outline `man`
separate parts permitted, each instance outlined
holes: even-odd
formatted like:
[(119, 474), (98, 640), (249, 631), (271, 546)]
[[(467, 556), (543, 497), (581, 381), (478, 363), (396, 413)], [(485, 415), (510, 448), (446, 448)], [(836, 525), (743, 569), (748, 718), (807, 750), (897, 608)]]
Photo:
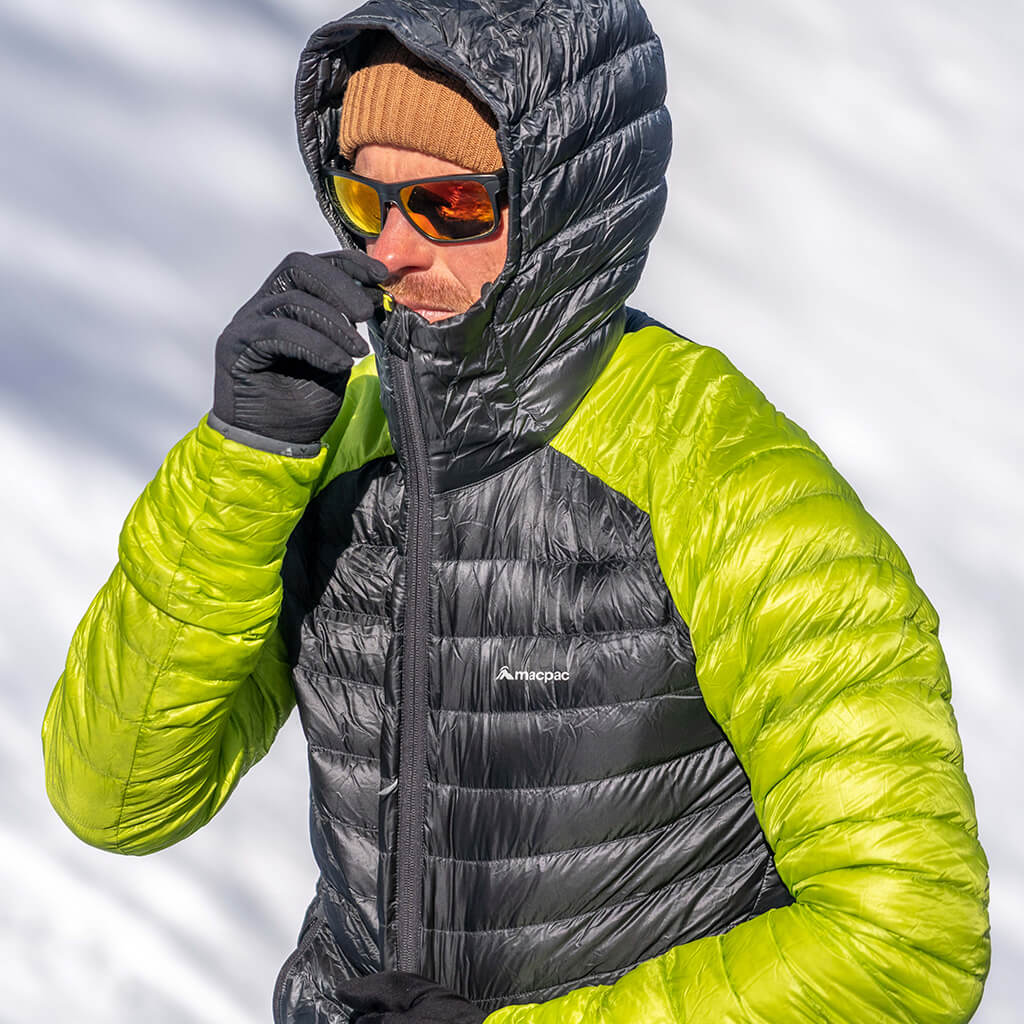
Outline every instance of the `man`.
[[(987, 879), (932, 610), (900, 552), (805, 433), (776, 411), (725, 359), (626, 307), (663, 209), (669, 137), (661, 47), (636, 2), (466, 0), (415, 5), (379, 0), (315, 33), (301, 59), (297, 87), (298, 138), (321, 205), (344, 247), (338, 254), (289, 256), (219, 338), (213, 410), (172, 452), (127, 518), (115, 571), (81, 623), (43, 725), (49, 794), (61, 816), (89, 843), (138, 854), (178, 841), (212, 817), (297, 703), (309, 745), (312, 843), (322, 876), (295, 949), (274, 992), (276, 1021), (492, 1024), (665, 1021), (966, 1021), (977, 1005), (988, 966)], [(366, 348), (355, 326), (366, 322), (375, 358), (352, 363)]]

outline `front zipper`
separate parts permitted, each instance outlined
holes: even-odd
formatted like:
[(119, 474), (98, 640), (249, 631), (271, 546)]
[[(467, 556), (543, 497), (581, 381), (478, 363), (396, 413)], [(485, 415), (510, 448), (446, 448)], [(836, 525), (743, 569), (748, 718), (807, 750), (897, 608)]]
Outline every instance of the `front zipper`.
[(391, 371), (406, 463), (408, 510), (406, 563), (408, 590), (404, 629), (404, 644), (399, 729), (397, 906), (397, 970), (420, 974), (423, 892), (427, 714), (427, 678), (429, 602), (428, 596), (431, 535), (431, 504), (426, 443), (418, 413), (410, 363), (388, 351), (387, 359)]

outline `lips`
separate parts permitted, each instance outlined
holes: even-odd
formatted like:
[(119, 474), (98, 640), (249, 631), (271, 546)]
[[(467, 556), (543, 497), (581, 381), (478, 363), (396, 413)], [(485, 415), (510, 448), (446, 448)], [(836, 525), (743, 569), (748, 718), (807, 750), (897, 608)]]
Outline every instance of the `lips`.
[(415, 312), (431, 323), (453, 316), (468, 309), (477, 299), (458, 280), (434, 274), (427, 275), (410, 274), (385, 282), (385, 286), (392, 295), (395, 301)]
[(410, 308), (415, 312), (431, 323), (453, 316), (456, 311), (448, 309), (442, 309), (425, 307), (411, 306)]

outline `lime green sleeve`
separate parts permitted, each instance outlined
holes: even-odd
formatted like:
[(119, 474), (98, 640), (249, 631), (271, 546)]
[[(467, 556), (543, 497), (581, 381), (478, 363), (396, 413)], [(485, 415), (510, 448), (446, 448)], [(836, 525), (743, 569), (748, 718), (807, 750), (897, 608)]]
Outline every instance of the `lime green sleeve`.
[(626, 336), (612, 363), (553, 445), (648, 512), (664, 577), (692, 636), (702, 694), (749, 776), (755, 810), (795, 904), (764, 913), (722, 934), (681, 945), (635, 968), (613, 985), (581, 988), (551, 1002), (499, 1009), (486, 1024), (780, 1024), (792, 1022), (951, 1024), (968, 1020), (979, 1002), (990, 958), (987, 870), (950, 699), (949, 673), (938, 641), (936, 613), (915, 582), (903, 555), (808, 436), (783, 416), (720, 354), (654, 327)]
[(77, 835), (92, 845), (124, 853), (147, 853), (182, 839), (213, 817), (248, 768), (264, 754), (294, 703), (286, 657), (275, 624), (281, 600), (280, 567), (289, 535), (307, 503), (327, 456), (325, 447), (313, 458), (294, 458), (258, 451), (228, 439), (208, 426), (204, 418), (169, 454), (132, 509), (120, 534), (118, 564), (90, 605), (73, 638), (64, 671), (48, 704), (42, 732), (48, 794), (55, 809)]
[(42, 732), (47, 791), (53, 806), (76, 835), (94, 846), (138, 855), (164, 848), (187, 836), (213, 818), (247, 770), (264, 755), (294, 705), (290, 665), (276, 624), (282, 597), (280, 571), (287, 541), (312, 496), (337, 474), (391, 450), (372, 357), (354, 367), (341, 410), (315, 457), (301, 458), (263, 452), (228, 439), (203, 421), (174, 447), (129, 514), (120, 536), (118, 564), (87, 610), (73, 637), (64, 671), (49, 701)]

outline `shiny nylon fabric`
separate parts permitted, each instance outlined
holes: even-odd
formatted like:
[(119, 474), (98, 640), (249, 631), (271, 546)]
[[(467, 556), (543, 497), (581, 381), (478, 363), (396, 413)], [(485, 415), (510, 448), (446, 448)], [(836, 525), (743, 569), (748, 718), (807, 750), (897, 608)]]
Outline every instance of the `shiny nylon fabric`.
[[(585, 986), (548, 1002), (496, 1010), (488, 1024), (713, 1020), (961, 1023), (977, 1006), (989, 962), (986, 865), (949, 698), (949, 677), (936, 636), (936, 615), (914, 582), (903, 556), (803, 432), (783, 418), (717, 353), (649, 328), (627, 335), (614, 360), (553, 447), (647, 513), (659, 565), (677, 610), (690, 624), (701, 693), (751, 781), (752, 802), (796, 904), (762, 913), (724, 932), (684, 943), (604, 986)], [(66, 667), (48, 706), (42, 736), (49, 798), (73, 832), (94, 845), (126, 853), (146, 853), (176, 842), (209, 820), (248, 767), (263, 754), (292, 703), (289, 662), (275, 624), (285, 544), (317, 486), (389, 458), (387, 433), (370, 361), (357, 366), (328, 447), (315, 459), (295, 459), (245, 448), (201, 424), (173, 449), (134, 507), (122, 532), (119, 564), (77, 628)], [(350, 966), (329, 931), (318, 899), (296, 958), (296, 1001)], [(323, 996), (294, 1015), (306, 1024), (338, 1024), (346, 1019)], [(664, 796), (651, 786), (642, 801), (655, 806)]]
[[(546, 447), (501, 474), (435, 498), (428, 742), (422, 972), (487, 1007), (552, 997), (579, 985), (613, 980), (638, 962), (792, 900), (777, 876), (737, 757), (700, 698), (690, 638), (662, 578), (646, 514), (574, 463)], [(329, 1013), (331, 1002), (322, 998), (349, 974), (367, 974), (395, 962), (395, 831), (405, 578), (402, 473), (392, 457), (339, 476), (312, 502), (289, 544), (282, 625), (296, 660), (295, 685), (310, 749), (313, 846), (323, 875), (312, 914), (325, 923), (287, 981), (288, 1014)]]
[(497, 1011), (487, 1024), (609, 1024), (628, 1021), (843, 1022), (885, 1021), (912, 1024), (967, 1021), (978, 1005), (990, 960), (987, 869), (950, 698), (950, 677), (937, 637), (938, 619), (900, 551), (805, 432), (784, 417), (721, 354), (652, 326), (627, 335), (601, 379), (553, 445), (648, 512), (660, 564), (676, 607), (690, 624), (702, 694), (750, 777), (753, 800), (780, 874), (796, 901), (719, 934), (688, 943), (637, 968), (612, 987), (584, 988), (543, 1004)]
[[(426, 971), (492, 1006), (487, 987), (520, 981), (504, 998), (532, 1002), (495, 1011), (487, 1024), (656, 1020), (962, 1022), (977, 1006), (989, 962), (986, 865), (952, 711), (934, 611), (915, 583), (903, 556), (804, 432), (783, 417), (721, 355), (650, 325), (627, 334), (605, 372), (551, 447), (500, 475), (445, 497), (435, 528), (437, 595), (432, 689)], [(401, 560), (388, 519), (400, 505), (393, 462), (386, 458), (336, 481), (306, 513), (355, 538), (385, 541), (325, 557), (325, 604), (304, 622), (309, 637), (322, 616), (351, 624), (359, 614), (394, 622), (401, 615)], [(324, 977), (366, 967), (340, 955), (333, 935), (354, 934), (350, 895), (322, 885), (315, 912), (343, 926), (318, 930), (290, 989), (296, 1006), (331, 1020)], [(395, 714), (385, 643), (371, 659), (342, 642), (343, 672), (381, 672), (383, 788), (391, 788)], [(527, 653), (542, 668), (573, 668), (557, 685), (500, 680), (502, 656)], [(343, 876), (353, 837), (335, 826), (321, 836), (327, 866)], [(757, 876), (743, 875), (745, 835), (755, 859), (764, 841), (758, 821), (776, 857), (753, 904)], [(580, 804), (557, 788), (595, 771), (605, 778)], [(374, 807), (336, 771), (331, 799), (361, 799), (369, 822)], [(577, 968), (619, 954), (624, 966), (586, 980)], [(392, 822), (384, 813), (382, 875), (386, 895)], [(673, 704), (688, 693), (704, 697), (702, 702), (677, 719)], [(334, 679), (322, 677), (311, 706), (325, 708)], [(644, 657), (637, 641), (669, 624)], [(630, 773), (624, 750), (648, 764)]]
[(91, 846), (138, 855), (163, 848), (188, 836), (215, 815), (250, 766), (262, 757), (294, 704), (281, 637), (274, 627), (281, 598), (280, 568), (288, 537), (300, 517), (326, 462), (327, 449), (312, 459), (277, 458), (228, 440), (204, 421), (175, 445), (128, 515), (118, 542), (118, 563), (75, 630), (66, 665), (49, 701), (42, 732), (47, 791), (52, 805), (72, 831)]
[[(419, 4), (377, 0), (314, 33), (301, 58), (296, 84), (298, 139), (320, 206), (344, 246), (360, 245), (338, 218), (322, 182), (322, 167), (335, 157), (339, 106), (352, 68), (358, 66), (376, 32), (388, 31), (424, 61), (459, 77), (493, 110), (508, 177), (509, 256), (503, 274), (469, 312), (431, 326), (400, 306), (390, 348), (410, 363), (419, 398), (433, 488), (440, 492), (501, 470), (551, 438), (595, 380), (623, 334), (623, 302), (635, 288), (666, 201), (665, 174), (671, 143), (662, 48), (638, 2), (567, 0), (558, 3), (450, 0)], [(383, 400), (399, 451), (403, 448), (387, 361), (378, 359)]]

